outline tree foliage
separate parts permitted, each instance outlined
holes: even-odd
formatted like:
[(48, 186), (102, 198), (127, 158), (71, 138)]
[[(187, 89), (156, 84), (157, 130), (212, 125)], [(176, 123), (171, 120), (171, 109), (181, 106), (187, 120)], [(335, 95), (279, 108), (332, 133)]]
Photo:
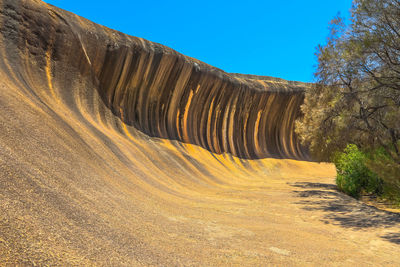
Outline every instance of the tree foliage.
[(303, 142), (309, 146), (316, 159), (328, 161), (334, 152), (343, 150), (347, 144), (355, 144), (365, 150), (383, 149), (392, 162), (400, 165), (400, 0), (355, 0), (353, 2), (351, 24), (346, 26), (341, 17), (337, 17), (330, 23), (330, 33), (326, 45), (317, 47), (318, 68), (315, 74), (316, 84), (306, 92), (305, 102), (302, 108), (304, 116), (297, 124), (297, 130)]

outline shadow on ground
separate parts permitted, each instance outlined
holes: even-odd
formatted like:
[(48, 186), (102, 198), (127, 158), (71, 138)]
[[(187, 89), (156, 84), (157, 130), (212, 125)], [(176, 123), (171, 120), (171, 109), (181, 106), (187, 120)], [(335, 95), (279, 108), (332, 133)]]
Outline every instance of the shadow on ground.
[(400, 245), (400, 233), (391, 233), (387, 234), (383, 236), (380, 236), (384, 239), (390, 242)]
[[(322, 220), (324, 222), (342, 226), (346, 228), (361, 229), (376, 227), (381, 227), (388, 228), (396, 226), (400, 226), (400, 214), (381, 210), (371, 206), (369, 206), (339, 191), (336, 186), (332, 184), (301, 182), (289, 183), (290, 186), (297, 188), (294, 192), (301, 200), (295, 203), (301, 205), (302, 205), (304, 210), (313, 211), (324, 211), (326, 214)], [(381, 237), (390, 242), (400, 245), (400, 233), (389, 233)]]

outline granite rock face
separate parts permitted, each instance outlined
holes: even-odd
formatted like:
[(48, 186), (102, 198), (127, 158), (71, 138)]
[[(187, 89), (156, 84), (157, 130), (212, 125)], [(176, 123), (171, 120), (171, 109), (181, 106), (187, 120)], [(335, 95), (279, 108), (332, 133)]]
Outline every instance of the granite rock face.
[[(308, 159), (306, 149), (300, 145), (294, 131), (294, 121), (300, 114), (300, 109), (307, 84), (251, 75), (230, 74), (195, 59), (183, 55), (165, 46), (139, 38), (126, 35), (96, 24), (54, 7), (37, 1), (2, 1), (2, 27), (1, 32), (4, 38), (6, 56), (21, 65), (32, 62), (37, 66), (28, 74), (23, 74), (38, 80), (51, 80), (54, 85), (41, 87), (40, 91), (47, 90), (62, 102), (71, 103), (70, 87), (73, 81), (79, 80), (92, 90), (97, 90), (106, 106), (123, 121), (152, 136), (176, 140), (197, 145), (216, 153), (230, 153), (241, 158), (260, 158), (271, 157), (301, 159)], [(82, 94), (74, 97), (85, 98)], [(39, 94), (44, 92), (33, 92)]]
[(400, 248), (398, 244), (399, 216), (374, 209), (338, 192), (333, 184), (336, 172), (332, 164), (298, 160), (308, 158), (306, 149), (300, 146), (294, 131), (294, 121), (299, 115), (304, 92), (309, 85), (267, 77), (227, 73), (161, 45), (117, 32), (37, 0), (0, 0), (0, 266), (327, 266), (377, 265), (400, 266)]

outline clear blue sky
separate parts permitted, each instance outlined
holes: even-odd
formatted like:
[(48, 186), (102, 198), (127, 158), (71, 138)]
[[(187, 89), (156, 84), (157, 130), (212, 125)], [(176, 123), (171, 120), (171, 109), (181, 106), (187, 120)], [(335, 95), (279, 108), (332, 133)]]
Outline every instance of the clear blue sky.
[(313, 80), (313, 73), (315, 69), (316, 61), (314, 54), (316, 46), (325, 42), (328, 31), (327, 27), (330, 20), (339, 12), (348, 19), (351, 6), (351, 0), (251, 0), (244, 1), (226, 0), (199, 0), (195, 1), (151, 0), (106, 0), (45, 0), (49, 3), (77, 14), (95, 22), (120, 31), (166, 45), (186, 55), (193, 57), (229, 72), (272, 76), (281, 78), (308, 82)]

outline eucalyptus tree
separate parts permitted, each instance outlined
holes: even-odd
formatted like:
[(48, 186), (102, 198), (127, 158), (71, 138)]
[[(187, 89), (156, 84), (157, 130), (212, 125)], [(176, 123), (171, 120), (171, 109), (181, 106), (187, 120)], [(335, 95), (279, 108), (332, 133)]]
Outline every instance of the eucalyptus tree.
[(315, 74), (316, 84), (306, 93), (305, 102), (302, 108), (304, 116), (297, 124), (297, 130), (305, 144), (310, 145), (311, 150), (318, 159), (328, 159), (334, 151), (341, 150), (349, 143), (353, 143), (363, 148), (368, 149), (382, 147), (392, 159), (400, 163), (400, 14), (400, 1), (394, 0), (357, 0), (353, 2), (351, 24), (346, 26), (340, 17), (335, 18), (330, 25), (330, 33), (326, 45), (317, 47), (318, 68)]
[(315, 74), (316, 82), (314, 86), (306, 92), (305, 101), (302, 107), (304, 115), (296, 124), (297, 131), (302, 141), (310, 147), (311, 152), (317, 160), (331, 160), (336, 151), (341, 151), (349, 144), (355, 144), (370, 155), (369, 168), (400, 190), (400, 0), (354, 0), (352, 8), (350, 25), (345, 25), (344, 20), (339, 16), (332, 20), (330, 26), (330, 32), (326, 44), (317, 48), (318, 67)]

